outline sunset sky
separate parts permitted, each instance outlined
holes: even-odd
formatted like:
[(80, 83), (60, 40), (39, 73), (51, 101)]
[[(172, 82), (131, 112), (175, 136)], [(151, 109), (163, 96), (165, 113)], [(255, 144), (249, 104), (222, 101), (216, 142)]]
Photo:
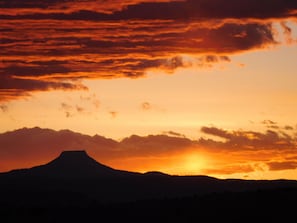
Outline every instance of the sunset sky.
[[(222, 178), (269, 179), (287, 178), (297, 180), (297, 1), (291, 0), (122, 0), (0, 0), (0, 133), (0, 172), (16, 168), (27, 167), (49, 161), (64, 149), (85, 149), (96, 159), (115, 168), (144, 172), (154, 170), (175, 174), (209, 175)], [(66, 135), (64, 142), (54, 141)]]

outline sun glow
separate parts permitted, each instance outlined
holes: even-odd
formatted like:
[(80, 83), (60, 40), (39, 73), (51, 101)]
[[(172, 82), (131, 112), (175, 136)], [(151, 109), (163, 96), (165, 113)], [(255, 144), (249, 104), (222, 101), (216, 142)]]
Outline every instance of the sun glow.
[(208, 156), (205, 152), (201, 151), (197, 151), (197, 148), (192, 148), (180, 154), (179, 154), (173, 158), (174, 162), (171, 162), (171, 165), (167, 167), (166, 171), (171, 174), (184, 175), (203, 175), (205, 169), (208, 169), (211, 164), (211, 157)]
[(205, 168), (206, 163), (205, 158), (198, 154), (192, 153), (194, 154), (189, 154), (185, 156), (184, 161), (184, 169), (190, 173), (196, 173), (200, 171), (204, 166)]

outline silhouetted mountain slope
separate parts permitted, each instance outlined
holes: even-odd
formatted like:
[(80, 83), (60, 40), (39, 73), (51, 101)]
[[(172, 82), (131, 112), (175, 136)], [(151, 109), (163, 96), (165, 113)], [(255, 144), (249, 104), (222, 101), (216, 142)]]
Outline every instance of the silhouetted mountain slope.
[(99, 203), (115, 203), (150, 199), (173, 198), (179, 198), (189, 196), (201, 196), (214, 193), (239, 192), (285, 188), (297, 188), (297, 181), (287, 180), (259, 181), (231, 179), (227, 180), (221, 180), (206, 176), (172, 176), (156, 172), (151, 172), (144, 174), (127, 172), (113, 169), (97, 162), (86, 154), (84, 151), (69, 151), (62, 152), (60, 156), (47, 164), (28, 169), (18, 170), (0, 174), (0, 204), (12, 205), (35, 206), (42, 206), (46, 207), (56, 204), (57, 206), (66, 207), (70, 205), (86, 207), (92, 201)]
[(114, 152), (118, 146), (118, 142), (98, 135), (91, 136), (82, 134), (68, 130), (62, 130), (58, 131), (36, 127), (34, 128), (24, 128), (13, 131), (2, 133), (0, 135), (0, 172), (8, 171), (12, 168), (15, 169), (32, 167), (38, 165), (46, 160), (50, 160), (59, 155), (64, 150), (79, 150), (82, 148), (88, 148), (89, 153), (98, 157), (102, 160), (104, 160), (113, 156)]
[(24, 128), (3, 133), (0, 133), (0, 172), (5, 172), (12, 169), (27, 168), (38, 165), (56, 157), (64, 150), (79, 150), (82, 148), (86, 148), (88, 153), (104, 162), (116, 162), (113, 160), (123, 159), (121, 166), (125, 163), (128, 163), (131, 158), (154, 156), (158, 156), (176, 152), (181, 152), (195, 144), (195, 142), (185, 138), (165, 135), (159, 135), (139, 136), (133, 135), (122, 140), (118, 141), (98, 135), (91, 136), (67, 130), (54, 131), (54, 130), (36, 127), (34, 128)]
[(98, 162), (89, 156), (87, 154), (85, 151), (63, 151), (59, 157), (48, 163), (44, 165), (39, 166), (28, 169), (24, 169), (16, 170), (10, 172), (7, 174), (15, 177), (22, 176), (39, 177), (61, 178), (65, 179), (72, 178), (78, 179), (79, 178), (93, 178), (102, 177), (106, 178), (115, 177), (124, 177), (138, 175), (138, 173), (127, 172), (127, 171), (116, 170), (106, 166)]
[(87, 155), (86, 151), (65, 151), (59, 157), (46, 164), (28, 169), (18, 170), (0, 174), (0, 222), (70, 222), (74, 223), (99, 221), (104, 222), (174, 222), (247, 222), (294, 222), (295, 216), (295, 204), (297, 200), (297, 181), (287, 180), (259, 181), (232, 179), (222, 180), (206, 176), (173, 176), (157, 172), (150, 172), (142, 174), (116, 170), (99, 163)]

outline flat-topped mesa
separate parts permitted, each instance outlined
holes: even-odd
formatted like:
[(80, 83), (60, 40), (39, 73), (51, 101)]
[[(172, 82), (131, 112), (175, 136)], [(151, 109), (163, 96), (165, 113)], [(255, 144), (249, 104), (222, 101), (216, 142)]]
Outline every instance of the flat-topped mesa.
[(59, 157), (57, 158), (60, 159), (75, 159), (80, 160), (91, 159), (93, 160), (87, 153), (85, 150), (70, 150), (68, 151), (62, 151)]
[(37, 166), (27, 169), (14, 170), (9, 173), (16, 175), (41, 177), (52, 178), (62, 178), (66, 179), (73, 178), (95, 178), (102, 177), (106, 178), (139, 176), (143, 174), (138, 173), (120, 170), (114, 169), (98, 162), (87, 154), (86, 150), (70, 150), (66, 151), (63, 151), (58, 157), (51, 161), (43, 165)]
[(106, 177), (125, 176), (138, 175), (138, 173), (134, 173), (126, 171), (117, 170), (109, 167), (96, 161), (96, 160), (89, 156), (85, 150), (70, 150), (68, 151), (64, 151), (55, 159), (46, 164), (28, 169), (27, 172), (33, 175), (44, 176), (56, 177), (69, 178), (76, 178), (97, 177)]
[(85, 165), (88, 163), (100, 164), (98, 162), (89, 156), (85, 150), (68, 150), (66, 151), (62, 151), (60, 155), (54, 160), (51, 162), (66, 162), (64, 163), (68, 165), (71, 164), (81, 165)]
[(87, 152), (84, 150), (64, 150), (66, 151), (62, 151), (60, 155), (60, 156), (65, 155), (87, 155), (88, 156)]
[(111, 172), (115, 171), (113, 169), (102, 164), (98, 162), (94, 159), (89, 156), (86, 151), (82, 150), (73, 150), (69, 151), (64, 151), (60, 154), (61, 155), (49, 163), (48, 162), (47, 166), (59, 169), (62, 171), (69, 171), (69, 172), (73, 171), (87, 174), (90, 172)]

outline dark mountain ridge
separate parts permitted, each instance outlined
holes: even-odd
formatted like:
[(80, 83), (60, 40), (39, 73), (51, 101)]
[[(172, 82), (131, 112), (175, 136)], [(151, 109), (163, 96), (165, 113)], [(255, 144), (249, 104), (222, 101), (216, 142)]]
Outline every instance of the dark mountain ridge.
[(76, 150), (74, 151), (63, 151), (60, 156), (46, 164), (27, 169), (13, 170), (7, 173), (4, 173), (4, 175), (17, 177), (20, 176), (51, 178), (76, 179), (85, 178), (93, 178), (104, 177), (104, 178), (132, 176), (138, 175), (138, 173), (131, 172), (113, 169), (98, 162), (92, 158), (83, 150)]
[(154, 171), (143, 174), (117, 170), (104, 165), (89, 157), (85, 151), (64, 151), (57, 158), (46, 164), (27, 169), (15, 170), (0, 174), (0, 212), (1, 220), (8, 222), (92, 222), (96, 219), (106, 222), (226, 222), (287, 222), (296, 217), (294, 204), (297, 200), (297, 181), (289, 180), (250, 180), (230, 179), (222, 180), (206, 176), (173, 176)]
[[(24, 128), (3, 133), (0, 133), (0, 172), (5, 172), (14, 169), (26, 168), (39, 165), (58, 156), (63, 150), (79, 150), (82, 148), (86, 148), (88, 153), (104, 162), (110, 162), (110, 160), (115, 160), (130, 157), (135, 157), (158, 156), (169, 152), (180, 151), (192, 146), (195, 142), (184, 138), (165, 135), (159, 135), (139, 136), (133, 135), (118, 141), (98, 135), (94, 135), (92, 136), (71, 131), (72, 130), (55, 130), (36, 127), (32, 128)], [(124, 162), (129, 162), (124, 160)]]
[[(27, 169), (20, 169), (0, 174), (0, 193), (1, 199), (0, 203), (6, 202), (23, 203), (33, 205), (40, 202), (45, 205), (54, 201), (60, 204), (67, 203), (63, 197), (79, 197), (84, 200), (93, 200), (97, 202), (104, 203), (124, 202), (149, 199), (170, 198), (175, 198), (187, 196), (200, 196), (215, 193), (252, 191), (265, 189), (290, 188), (297, 188), (297, 181), (291, 180), (250, 180), (230, 179), (222, 180), (207, 176), (174, 176), (152, 171), (144, 174), (113, 169), (100, 163), (88, 156), (85, 151), (63, 151), (59, 157), (46, 164)], [(45, 199), (41, 200), (37, 194), (47, 197), (49, 200)], [(81, 201), (76, 205), (83, 205), (86, 203)]]

